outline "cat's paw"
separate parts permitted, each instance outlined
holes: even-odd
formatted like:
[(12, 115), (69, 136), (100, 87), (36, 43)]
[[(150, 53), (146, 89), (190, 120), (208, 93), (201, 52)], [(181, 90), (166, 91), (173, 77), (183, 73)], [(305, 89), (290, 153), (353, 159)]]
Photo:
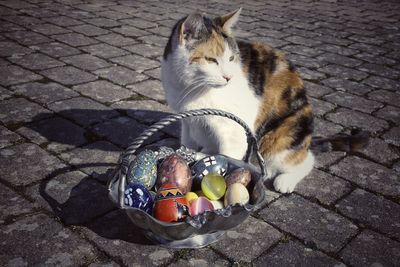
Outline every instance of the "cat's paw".
[(294, 191), (294, 189), (298, 182), (298, 178), (297, 180), (295, 176), (294, 178), (292, 174), (285, 173), (287, 174), (281, 174), (276, 177), (273, 184), (276, 191), (280, 192), (281, 193), (290, 193)]

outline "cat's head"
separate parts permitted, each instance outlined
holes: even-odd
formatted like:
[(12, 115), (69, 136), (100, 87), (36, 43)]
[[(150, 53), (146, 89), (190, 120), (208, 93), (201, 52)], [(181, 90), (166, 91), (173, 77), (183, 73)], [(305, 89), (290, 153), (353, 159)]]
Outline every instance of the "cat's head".
[[(226, 85), (240, 71), (240, 64), (239, 51), (235, 40), (232, 35), (232, 26), (237, 22), (241, 9), (235, 11), (226, 15), (211, 19), (201, 14), (197, 13), (192, 14), (180, 20), (173, 29), (167, 45), (164, 52), (164, 61), (171, 61), (171, 64), (178, 64), (182, 67), (187, 71), (182, 71), (182, 75), (193, 75), (209, 85), (217, 87)], [(193, 79), (195, 77), (181, 77), (185, 79), (189, 78)]]

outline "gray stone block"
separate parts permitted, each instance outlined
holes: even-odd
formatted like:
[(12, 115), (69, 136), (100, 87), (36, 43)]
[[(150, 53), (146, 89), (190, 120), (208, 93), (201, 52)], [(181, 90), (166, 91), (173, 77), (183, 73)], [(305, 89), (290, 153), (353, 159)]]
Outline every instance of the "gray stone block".
[(160, 67), (160, 63), (157, 61), (152, 60), (141, 56), (135, 55), (129, 55), (120, 57), (114, 58), (112, 58), (111, 61), (120, 65), (127, 67), (136, 71), (140, 73), (146, 70), (153, 69), (159, 67)]
[(306, 247), (300, 243), (296, 241), (290, 241), (286, 242), (283, 242), (278, 245), (272, 249), (272, 251), (267, 254), (263, 255), (255, 261), (254, 266), (259, 267), (269, 266), (273, 267), (274, 266), (278, 267), (283, 266), (323, 266), (342, 267), (346, 266), (344, 264), (318, 251), (316, 251)]
[(346, 243), (347, 239), (355, 235), (357, 231), (357, 227), (348, 220), (341, 216), (318, 205), (308, 201), (301, 197), (296, 195), (292, 195), (278, 199), (260, 212), (260, 216), (265, 220), (275, 226), (298, 237), (306, 243), (328, 252), (337, 252)]
[(398, 222), (400, 221), (400, 205), (384, 198), (365, 191), (361, 189), (357, 189), (348, 196), (339, 202), (336, 206), (342, 213), (351, 218), (356, 220), (362, 224), (372, 226), (372, 227), (399, 239), (400, 237), (400, 226)]
[(22, 141), (23, 139), (21, 136), (9, 130), (3, 126), (0, 125), (0, 149), (14, 144)]
[(393, 128), (382, 136), (384, 140), (388, 143), (392, 144), (396, 146), (400, 146), (400, 127), (393, 127)]
[(4, 174), (3, 179), (14, 186), (18, 186), (27, 185), (41, 180), (58, 170), (64, 168), (66, 165), (57, 158), (53, 156), (36, 145), (32, 144), (24, 143), (0, 150), (0, 173)]
[(85, 72), (74, 67), (68, 66), (64, 66), (66, 67), (60, 67), (42, 71), (41, 74), (51, 79), (61, 83), (65, 85), (74, 85), (86, 82), (92, 81), (97, 79), (97, 77), (87, 72)]
[(45, 55), (38, 53), (33, 53), (19, 57), (9, 58), (11, 59), (9, 60), (18, 65), (20, 65), (28, 69), (33, 70), (42, 70), (65, 65), (64, 63), (55, 59), (49, 57)]
[(42, 119), (52, 116), (52, 112), (48, 110), (43, 108), (37, 104), (29, 101), (22, 98), (12, 98), (7, 100), (3, 100), (0, 104), (0, 121), (7, 126), (12, 126), (16, 127), (24, 123)]
[(348, 244), (340, 254), (341, 258), (346, 262), (354, 266), (396, 266), (400, 265), (400, 259), (398, 255), (400, 255), (400, 243), (392, 240), (379, 234), (369, 230), (365, 230)]
[(14, 65), (7, 65), (3, 66), (0, 66), (0, 85), (6, 86), (11, 85), (38, 80), (42, 79), (42, 76), (41, 76), (30, 71), (26, 70)]
[(76, 266), (83, 265), (95, 260), (97, 257), (95, 250), (90, 244), (77, 236), (68, 229), (43, 214), (39, 214), (24, 218), (11, 224), (0, 227), (0, 237), (2, 241), (0, 244), (1, 265), (6, 266), (38, 266), (51, 265)]
[(250, 262), (275, 243), (281, 238), (282, 234), (267, 223), (249, 216), (241, 225), (226, 232), (226, 236), (221, 240), (216, 243), (211, 245), (214, 249), (225, 255), (227, 257), (235, 261), (239, 261)]
[(22, 197), (9, 188), (1, 184), (0, 185), (0, 224), (5, 224), (6, 220), (10, 220), (12, 216), (13, 217), (29, 213), (33, 211), (35, 207), (32, 203)]
[(118, 112), (115, 111), (106, 106), (87, 98), (82, 97), (78, 97), (62, 101), (54, 102), (47, 107), (62, 116), (71, 119), (77, 123), (81, 125), (86, 126), (99, 122), (118, 115)]
[(148, 78), (148, 77), (144, 75), (123, 67), (117, 66), (113, 66), (115, 67), (112, 67), (95, 71), (96, 74), (103, 78), (110, 80), (110, 81), (123, 86), (134, 83), (139, 82)]
[(37, 45), (34, 47), (30, 47), (33, 49), (49, 55), (55, 57), (60, 57), (74, 55), (79, 54), (82, 52), (80, 50), (64, 44), (56, 42), (51, 42), (53, 43), (49, 43)]
[(128, 86), (128, 88), (140, 94), (148, 97), (155, 100), (161, 101), (165, 101), (166, 96), (161, 84), (161, 82), (154, 80), (148, 80)]
[(109, 58), (121, 56), (128, 54), (128, 52), (117, 47), (116, 47), (103, 43), (99, 44), (97, 44), (89, 46), (82, 47), (81, 49), (90, 54), (104, 58)]
[(51, 83), (44, 83), (35, 82), (31, 83), (27, 83), (11, 87), (11, 88), (16, 94), (21, 95), (40, 103), (47, 105), (56, 101), (67, 99), (78, 96), (79, 94), (70, 89), (63, 86), (57, 83), (49, 82)]
[(345, 179), (357, 184), (361, 187), (367, 188), (373, 191), (381, 193), (390, 196), (397, 196), (400, 191), (400, 182), (398, 178), (398, 174), (391, 170), (383, 166), (361, 158), (354, 156), (349, 156), (342, 160), (337, 164), (330, 167), (330, 171), (335, 174)]
[(376, 110), (384, 106), (383, 105), (382, 103), (366, 99), (366, 98), (361, 97), (351, 94), (343, 92), (336, 92), (322, 97), (326, 100), (332, 103), (334, 103), (338, 105), (360, 111), (368, 113), (371, 113)]
[(120, 86), (116, 85), (104, 80), (98, 80), (96, 81), (72, 87), (75, 90), (86, 96), (90, 97), (100, 102), (105, 103), (110, 103), (118, 101), (122, 99), (126, 99), (137, 94)]
[(340, 198), (344, 195), (351, 191), (351, 186), (349, 182), (347, 182), (340, 178), (319, 170), (315, 169), (308, 175), (296, 186), (295, 191), (304, 196), (314, 198), (326, 205), (330, 205)]

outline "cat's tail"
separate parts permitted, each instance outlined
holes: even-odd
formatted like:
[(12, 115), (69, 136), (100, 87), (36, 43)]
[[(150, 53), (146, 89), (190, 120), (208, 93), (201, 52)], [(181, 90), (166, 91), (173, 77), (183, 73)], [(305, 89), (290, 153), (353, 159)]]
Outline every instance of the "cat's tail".
[(334, 151), (338, 151), (353, 152), (361, 149), (367, 146), (369, 142), (369, 132), (358, 129), (353, 129), (350, 134), (339, 134), (324, 138), (320, 137), (313, 137), (310, 148), (316, 154), (324, 152)]

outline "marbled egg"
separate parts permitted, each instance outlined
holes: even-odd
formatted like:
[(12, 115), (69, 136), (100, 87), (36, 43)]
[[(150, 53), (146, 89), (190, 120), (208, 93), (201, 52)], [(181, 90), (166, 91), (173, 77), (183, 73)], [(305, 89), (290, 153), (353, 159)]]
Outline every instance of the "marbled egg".
[(124, 193), (124, 202), (127, 206), (140, 209), (150, 214), (152, 214), (152, 213), (154, 202), (150, 192), (147, 189), (143, 184), (137, 183), (132, 183), (134, 184), (129, 184)]
[(207, 198), (203, 197), (199, 197), (190, 204), (190, 212), (192, 216), (200, 214), (206, 211), (210, 211), (214, 209), (214, 207), (213, 205)]
[(226, 189), (226, 183), (224, 177), (218, 174), (214, 173), (209, 173), (202, 179), (201, 183), (201, 187), (202, 191), (207, 198), (211, 200), (217, 200), (223, 197), (225, 193)]
[(185, 194), (191, 190), (192, 184), (192, 178), (190, 169), (185, 159), (180, 156), (176, 154), (173, 154), (166, 157), (161, 164), (158, 170), (158, 175), (156, 187), (160, 187), (163, 183), (169, 182), (175, 184), (180, 189), (183, 194)]
[(233, 171), (226, 176), (225, 179), (227, 186), (228, 186), (235, 183), (240, 183), (244, 185), (245, 186), (247, 186), (251, 180), (251, 174), (249, 170), (242, 168), (238, 168)]
[(239, 183), (235, 183), (231, 185), (230, 185), (227, 190), (225, 194), (224, 203), (225, 207), (231, 205), (237, 204), (244, 205), (249, 202), (249, 193), (247, 189), (243, 184)]
[(153, 213), (154, 217), (161, 221), (168, 222), (175, 222), (185, 220), (186, 216), (190, 216), (190, 207), (188, 202), (182, 193), (177, 187), (177, 186), (171, 183), (164, 183), (160, 188), (157, 193), (154, 206)]
[(127, 183), (141, 183), (147, 187), (145, 188), (151, 189), (154, 185), (156, 181), (157, 175), (157, 157), (156, 153), (150, 150), (143, 150), (129, 165), (127, 175)]
[(218, 174), (223, 176), (226, 174), (228, 167), (228, 161), (226, 157), (221, 155), (217, 155), (213, 156), (209, 156), (202, 159), (198, 161), (193, 165), (191, 169), (193, 178), (194, 180), (193, 182), (195, 187), (199, 188), (201, 184), (201, 179), (202, 181), (203, 177), (210, 173), (218, 173)]

